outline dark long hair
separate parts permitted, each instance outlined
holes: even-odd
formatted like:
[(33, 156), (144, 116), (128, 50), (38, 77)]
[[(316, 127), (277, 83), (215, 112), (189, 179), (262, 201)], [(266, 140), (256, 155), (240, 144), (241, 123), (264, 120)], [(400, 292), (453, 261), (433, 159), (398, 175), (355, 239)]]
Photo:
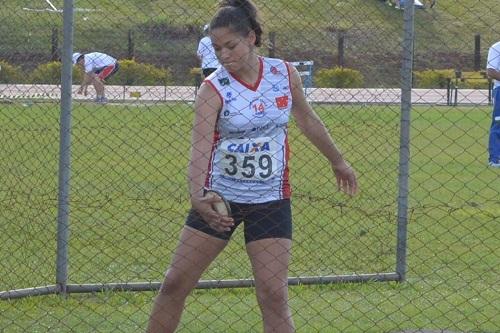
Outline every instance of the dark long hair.
[(210, 29), (225, 27), (229, 28), (243, 36), (247, 36), (250, 31), (254, 31), (255, 35), (256, 35), (255, 46), (260, 46), (261, 44), (262, 28), (259, 19), (258, 11), (255, 5), (249, 0), (221, 0), (219, 3), (219, 8), (210, 23)]

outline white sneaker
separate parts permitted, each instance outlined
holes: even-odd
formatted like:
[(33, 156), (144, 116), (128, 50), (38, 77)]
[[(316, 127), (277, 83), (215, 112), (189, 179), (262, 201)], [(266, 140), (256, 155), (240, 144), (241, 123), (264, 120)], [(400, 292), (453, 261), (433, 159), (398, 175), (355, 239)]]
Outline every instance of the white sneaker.
[(489, 162), (489, 166), (496, 168), (500, 168), (500, 160), (498, 161), (496, 162), (498, 163), (496, 163), (492, 161)]

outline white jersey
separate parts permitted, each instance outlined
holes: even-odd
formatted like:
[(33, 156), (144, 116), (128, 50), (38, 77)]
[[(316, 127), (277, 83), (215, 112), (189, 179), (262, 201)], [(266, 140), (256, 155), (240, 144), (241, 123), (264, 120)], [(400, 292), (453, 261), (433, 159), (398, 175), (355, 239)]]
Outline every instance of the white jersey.
[(200, 40), (197, 51), (197, 55), (201, 60), (201, 69), (210, 68), (216, 68), (220, 66), (220, 64), (216, 56), (211, 40), (207, 35)]
[[(497, 71), (500, 71), (500, 42), (497, 42), (490, 47), (487, 60), (487, 69), (493, 69)], [(495, 88), (500, 87), (500, 81), (498, 80), (494, 80), (494, 86)]]
[(217, 91), (222, 102), (222, 107), (217, 121), (209, 167), (205, 187), (219, 191), (230, 201), (241, 203), (261, 203), (290, 197), (291, 191), (289, 181), (288, 161), (289, 157), (288, 134), (288, 125), (292, 103), (290, 76), (288, 64), (278, 59), (259, 57), (260, 67), (258, 79), (253, 87), (238, 79), (221, 66), (205, 80)]
[(98, 52), (93, 52), (84, 55), (85, 65), (85, 72), (88, 73), (94, 72), (95, 70), (111, 65), (115, 64), (117, 61), (116, 59), (106, 54)]

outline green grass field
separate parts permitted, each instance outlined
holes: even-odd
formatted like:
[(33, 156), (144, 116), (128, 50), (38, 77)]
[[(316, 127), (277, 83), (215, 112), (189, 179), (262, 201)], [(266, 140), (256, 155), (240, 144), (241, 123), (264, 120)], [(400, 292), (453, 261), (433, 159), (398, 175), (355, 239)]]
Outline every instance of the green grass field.
[[(290, 287), (291, 304), (298, 332), (394, 332), (399, 330), (423, 328), (470, 332), (499, 332), (498, 240), (500, 211), (498, 171), (486, 167), (486, 148), (490, 114), (489, 107), (418, 107), (413, 109), (411, 131), (410, 195), (407, 282), (400, 284), (394, 282)], [(160, 281), (188, 209), (186, 171), (190, 147), (191, 106), (179, 104), (149, 106), (117, 105), (99, 106), (75, 103), (73, 111), (69, 283), (90, 283)], [(395, 268), (397, 185), (399, 150), (399, 106), (316, 106), (317, 110), (348, 159), (358, 172), (361, 194), (350, 199), (336, 191), (328, 164), (307, 143), (292, 123), (290, 131), (292, 155), (291, 175), (294, 192), (294, 245), (290, 276), (393, 272)], [(28, 105), (19, 103), (0, 105), (0, 184), (0, 263), (0, 291), (54, 284), (55, 274), (59, 116), (58, 105), (49, 103)], [(155, 292), (107, 292), (94, 294), (71, 294), (66, 298), (53, 295), (0, 302), (0, 331), (12, 332), (142, 332), (145, 326)], [(197, 290), (189, 300), (180, 332), (261, 332), (260, 317), (252, 288), (229, 290)], [(242, 232), (238, 230), (233, 241), (204, 275), (203, 279), (231, 279), (252, 277), (244, 250)]]

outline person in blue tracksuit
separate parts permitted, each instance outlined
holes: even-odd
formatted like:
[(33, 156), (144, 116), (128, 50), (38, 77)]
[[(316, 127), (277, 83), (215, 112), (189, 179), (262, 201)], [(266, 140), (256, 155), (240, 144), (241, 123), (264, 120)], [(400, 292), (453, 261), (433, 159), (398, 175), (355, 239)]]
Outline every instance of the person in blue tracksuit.
[(500, 168), (500, 41), (490, 47), (487, 60), (487, 74), (494, 82), (492, 98), (493, 96), (493, 103), (492, 124), (490, 129), (489, 142), (489, 165), (493, 167)]

